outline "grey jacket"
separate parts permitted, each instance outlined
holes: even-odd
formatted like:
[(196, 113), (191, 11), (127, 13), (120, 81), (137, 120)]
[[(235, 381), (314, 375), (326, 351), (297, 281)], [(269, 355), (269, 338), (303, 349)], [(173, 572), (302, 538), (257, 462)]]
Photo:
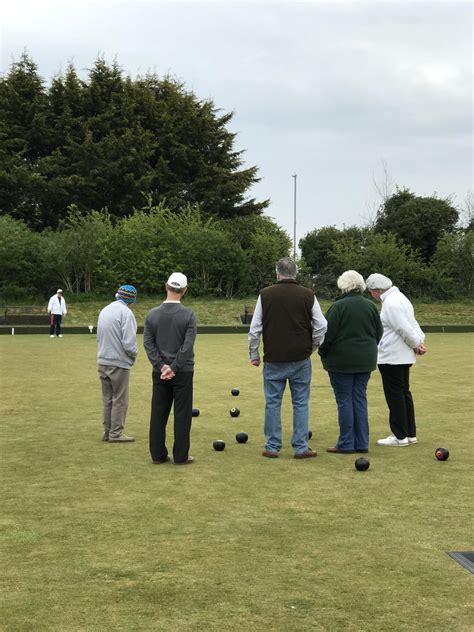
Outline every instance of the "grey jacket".
[(183, 371), (194, 371), (194, 343), (197, 329), (195, 315), (192, 309), (184, 306), (177, 302), (164, 302), (158, 307), (151, 309), (146, 318), (144, 328), (144, 345), (148, 358), (153, 366), (153, 370), (160, 373), (163, 365), (168, 364), (175, 373)]
[(98, 364), (129, 369), (135, 362), (138, 352), (136, 337), (137, 325), (135, 317), (131, 309), (119, 299), (102, 309), (99, 315), (97, 327), (98, 357)]

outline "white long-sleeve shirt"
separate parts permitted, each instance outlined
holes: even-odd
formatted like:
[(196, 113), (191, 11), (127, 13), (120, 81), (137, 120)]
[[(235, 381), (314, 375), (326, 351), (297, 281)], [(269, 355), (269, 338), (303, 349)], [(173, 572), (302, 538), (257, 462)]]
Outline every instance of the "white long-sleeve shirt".
[(415, 317), (413, 305), (397, 287), (393, 286), (381, 295), (382, 308), (380, 315), (384, 331), (378, 347), (378, 364), (390, 364), (394, 365), (407, 364), (412, 364), (416, 362), (416, 356), (414, 349), (425, 340), (425, 336)]
[(48, 308), (47, 307), (48, 312), (52, 314), (62, 315), (67, 314), (66, 302), (63, 296), (60, 302), (57, 293), (49, 299)]

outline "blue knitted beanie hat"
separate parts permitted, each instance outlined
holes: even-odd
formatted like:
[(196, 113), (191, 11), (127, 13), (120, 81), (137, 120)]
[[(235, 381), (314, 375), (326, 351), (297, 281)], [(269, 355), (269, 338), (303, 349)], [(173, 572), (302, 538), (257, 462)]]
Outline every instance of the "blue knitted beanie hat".
[(136, 302), (137, 298), (137, 291), (135, 287), (131, 285), (123, 285), (119, 287), (119, 288), (116, 294), (117, 299), (129, 304)]

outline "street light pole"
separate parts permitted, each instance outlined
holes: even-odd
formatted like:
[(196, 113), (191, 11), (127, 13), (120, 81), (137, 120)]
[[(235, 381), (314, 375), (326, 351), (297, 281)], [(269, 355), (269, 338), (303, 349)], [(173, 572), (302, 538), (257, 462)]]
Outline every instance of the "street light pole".
[(297, 175), (296, 173), (291, 176), (294, 178), (294, 225), (293, 246), (293, 251), (294, 259), (296, 262), (296, 205), (297, 183)]

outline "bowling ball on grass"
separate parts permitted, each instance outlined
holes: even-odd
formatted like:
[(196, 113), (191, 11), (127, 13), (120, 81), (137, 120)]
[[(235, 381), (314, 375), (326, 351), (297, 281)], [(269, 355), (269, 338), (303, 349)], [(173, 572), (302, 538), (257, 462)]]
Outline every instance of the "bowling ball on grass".
[(244, 432), (240, 432), (236, 434), (236, 440), (237, 442), (242, 444), (247, 442), (248, 438), (248, 434)]
[(370, 463), (368, 459), (361, 457), (355, 460), (355, 468), (359, 471), (365, 471), (369, 469), (370, 465)]
[(440, 447), (435, 450), (435, 456), (437, 460), (442, 461), (446, 461), (449, 457), (449, 450), (446, 448)]

